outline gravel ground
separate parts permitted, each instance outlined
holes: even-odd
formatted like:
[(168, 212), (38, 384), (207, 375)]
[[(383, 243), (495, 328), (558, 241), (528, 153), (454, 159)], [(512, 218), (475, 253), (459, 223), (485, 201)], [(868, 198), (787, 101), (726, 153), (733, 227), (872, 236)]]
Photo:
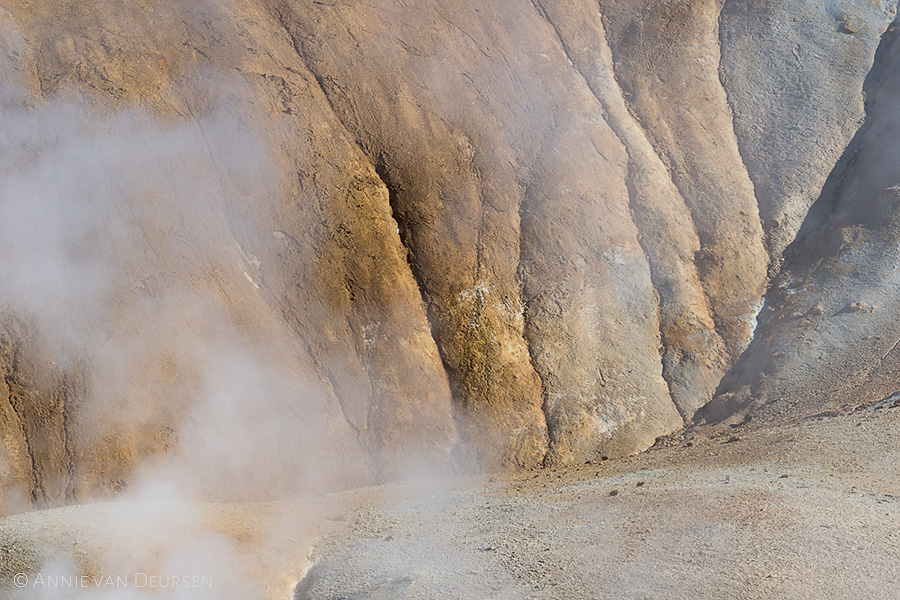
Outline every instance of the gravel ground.
[[(395, 484), (282, 503), (259, 505), (191, 505), (148, 503), (97, 504), (18, 515), (0, 520), (0, 598), (125, 598), (412, 599), (786, 598), (900, 598), (900, 409), (886, 409), (805, 420), (766, 430), (735, 428), (667, 440), (643, 455), (563, 470)], [(34, 586), (35, 577), (64, 568), (96, 577), (115, 572), (210, 574), (216, 584), (210, 588), (168, 589), (85, 587), (65, 593)], [(21, 572), (30, 576), (30, 586), (14, 588), (14, 576)]]

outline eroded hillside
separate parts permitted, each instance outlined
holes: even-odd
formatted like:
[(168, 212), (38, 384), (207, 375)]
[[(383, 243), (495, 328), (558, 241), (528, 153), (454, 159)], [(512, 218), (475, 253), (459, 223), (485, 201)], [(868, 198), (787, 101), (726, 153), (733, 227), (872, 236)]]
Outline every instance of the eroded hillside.
[(782, 0), (424, 2), (276, 0), (97, 2), (11, 0), (0, 6), (3, 129), (0, 192), (0, 371), (0, 426), (6, 512), (93, 497), (160, 477), (190, 486), (206, 499), (247, 499), (359, 484), (423, 469), (565, 465), (638, 452), (701, 414), (706, 421), (807, 414), (880, 399), (896, 388), (894, 272), (897, 151), (893, 137), (897, 2)]

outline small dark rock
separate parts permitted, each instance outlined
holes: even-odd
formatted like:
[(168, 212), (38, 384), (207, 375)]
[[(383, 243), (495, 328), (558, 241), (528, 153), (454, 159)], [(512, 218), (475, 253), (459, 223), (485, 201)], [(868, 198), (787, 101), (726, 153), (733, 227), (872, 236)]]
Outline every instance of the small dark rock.
[(854, 35), (862, 31), (865, 25), (861, 19), (847, 14), (841, 14), (838, 18), (839, 23), (838, 30), (841, 33), (849, 35)]

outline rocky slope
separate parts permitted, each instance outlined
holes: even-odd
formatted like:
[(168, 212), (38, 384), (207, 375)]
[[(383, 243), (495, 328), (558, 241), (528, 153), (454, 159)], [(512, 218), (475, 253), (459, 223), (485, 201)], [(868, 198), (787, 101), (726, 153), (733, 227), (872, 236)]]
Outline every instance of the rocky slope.
[(3, 146), (0, 191), (0, 432), (5, 512), (84, 499), (160, 479), (213, 499), (247, 499), (360, 484), (424, 469), (564, 465), (635, 453), (700, 416), (707, 422), (804, 415), (881, 398), (895, 391), (893, 168), (895, 1), (768, 0), (438, 2), (282, 0), (79, 2), (60, 0), (11, 0), (0, 5)]

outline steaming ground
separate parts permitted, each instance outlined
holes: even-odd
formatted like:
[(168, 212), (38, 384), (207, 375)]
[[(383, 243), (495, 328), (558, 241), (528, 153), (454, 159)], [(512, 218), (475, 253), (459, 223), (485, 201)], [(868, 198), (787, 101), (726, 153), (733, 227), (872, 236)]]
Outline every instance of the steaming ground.
[[(641, 456), (566, 469), (437, 482), (400, 483), (266, 505), (97, 504), (18, 515), (0, 521), (1, 598), (59, 598), (59, 590), (15, 590), (9, 583), (17, 571), (35, 575), (42, 561), (69, 556), (93, 573), (106, 573), (103, 560), (127, 570), (166, 570), (166, 561), (181, 552), (179, 571), (203, 571), (216, 577), (214, 590), (168, 590), (145, 597), (274, 599), (582, 598), (896, 598), (900, 589), (900, 493), (900, 409), (886, 409), (804, 420), (765, 430), (734, 428), (672, 440)], [(74, 598), (143, 598), (143, 590), (116, 590), (115, 594), (86, 589)], [(180, 521), (184, 510), (196, 513)]]

